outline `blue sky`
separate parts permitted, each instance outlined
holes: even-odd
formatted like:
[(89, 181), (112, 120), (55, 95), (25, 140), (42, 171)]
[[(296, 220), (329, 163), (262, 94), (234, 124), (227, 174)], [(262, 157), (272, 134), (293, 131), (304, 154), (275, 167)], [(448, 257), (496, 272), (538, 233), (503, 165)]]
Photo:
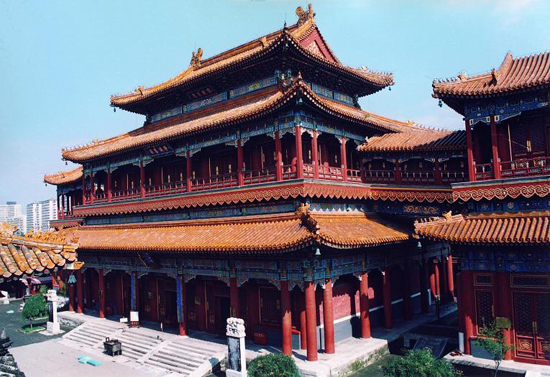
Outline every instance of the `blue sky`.
[[(115, 114), (109, 106), (109, 95), (131, 91), (139, 85), (150, 86), (172, 77), (188, 67), (192, 51), (202, 47), (207, 57), (281, 28), (285, 20), (290, 24), (296, 21), (295, 10), (298, 5), (307, 6), (305, 2), (281, 0), (117, 1), (0, 0), (0, 203), (13, 199), (23, 204), (55, 196), (55, 189), (42, 183), (43, 174), (73, 168), (61, 161), (60, 148), (116, 135), (140, 126), (144, 118), (118, 110)], [(483, 72), (499, 66), (508, 50), (517, 56), (550, 50), (550, 0), (454, 0), (420, 1), (318, 0), (313, 2), (317, 23), (332, 49), (344, 64), (394, 72), (396, 84), (391, 91), (386, 90), (361, 100), (364, 109), (401, 120), (412, 120), (435, 128), (462, 128), (461, 116), (446, 108), (439, 108), (431, 95), (432, 79), (453, 76), (464, 70), (470, 75)]]

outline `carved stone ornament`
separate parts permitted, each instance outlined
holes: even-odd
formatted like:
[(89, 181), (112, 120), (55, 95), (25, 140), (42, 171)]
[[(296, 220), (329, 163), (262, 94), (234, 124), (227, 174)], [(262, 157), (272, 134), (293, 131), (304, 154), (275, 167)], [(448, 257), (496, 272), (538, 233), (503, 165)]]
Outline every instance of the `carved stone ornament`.
[(227, 324), (226, 335), (231, 337), (240, 338), (244, 338), (246, 335), (245, 330), (244, 321), (245, 320), (238, 318), (231, 317), (227, 319)]
[(203, 52), (202, 48), (199, 47), (197, 52), (195, 53), (193, 50), (192, 54), (191, 62), (190, 64), (194, 70), (200, 68), (202, 61), (202, 56)]

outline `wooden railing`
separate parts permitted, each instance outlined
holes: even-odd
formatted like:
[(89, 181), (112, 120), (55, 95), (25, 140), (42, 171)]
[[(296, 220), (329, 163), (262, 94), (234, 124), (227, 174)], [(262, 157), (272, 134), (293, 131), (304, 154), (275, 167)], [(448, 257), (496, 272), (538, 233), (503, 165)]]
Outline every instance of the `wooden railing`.
[(276, 181), (276, 172), (275, 167), (270, 168), (257, 170), (247, 170), (243, 171), (243, 178), (244, 184), (253, 184), (269, 182)]
[(434, 175), (434, 171), (414, 170), (403, 170), (402, 173), (402, 182), (405, 184), (418, 184), (422, 185), (429, 184), (435, 184)]
[(321, 165), (320, 167), (319, 165), (319, 179), (329, 180), (336, 181), (342, 181), (343, 179), (342, 168), (338, 167), (334, 167), (326, 166)]
[(113, 191), (111, 197), (113, 202), (114, 201), (126, 200), (127, 199), (137, 198), (141, 196), (141, 191), (138, 187), (137, 189), (121, 190)]
[(444, 171), (442, 174), (442, 183), (447, 184), (449, 184), (459, 182), (464, 182), (468, 180), (467, 173), (462, 171)]
[(347, 169), (347, 180), (350, 182), (355, 182), (359, 183), (362, 182), (361, 170), (353, 169)]
[(365, 178), (366, 183), (385, 183), (390, 184), (395, 183), (395, 178), (393, 170), (367, 170), (364, 172)]
[(216, 189), (238, 186), (238, 181), (236, 173), (228, 173), (230, 174), (225, 174), (202, 178), (194, 179), (191, 180), (191, 191), (200, 191)]
[(186, 191), (186, 183), (183, 181), (177, 181), (175, 182), (165, 183), (161, 185), (145, 185), (145, 196), (148, 197), (162, 196), (163, 195), (178, 194), (182, 193)]
[(493, 165), (490, 163), (486, 164), (476, 164), (475, 166), (475, 170), (476, 180), (485, 180), (492, 179), (494, 178), (493, 169)]
[(539, 175), (550, 174), (550, 157), (537, 157), (529, 159), (524, 159), (506, 162), (501, 162), (501, 172), (502, 178), (518, 177)]

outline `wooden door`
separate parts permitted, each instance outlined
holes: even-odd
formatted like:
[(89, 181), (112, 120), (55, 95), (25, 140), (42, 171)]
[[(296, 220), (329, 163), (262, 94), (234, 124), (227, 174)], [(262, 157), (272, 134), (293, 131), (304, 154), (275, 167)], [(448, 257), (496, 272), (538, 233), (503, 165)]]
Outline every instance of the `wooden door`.
[(214, 291), (215, 288), (212, 282), (205, 283), (206, 295), (206, 320), (207, 318), (206, 328), (207, 332), (216, 333), (216, 307)]
[(515, 351), (517, 357), (538, 360), (547, 360), (550, 356), (550, 294), (546, 293), (533, 293), (515, 292), (514, 297), (515, 333)]
[(511, 149), (513, 156), (513, 160), (534, 158), (546, 155), (546, 138), (543, 120), (542, 118), (528, 118), (522, 120), (517, 124), (509, 125)]

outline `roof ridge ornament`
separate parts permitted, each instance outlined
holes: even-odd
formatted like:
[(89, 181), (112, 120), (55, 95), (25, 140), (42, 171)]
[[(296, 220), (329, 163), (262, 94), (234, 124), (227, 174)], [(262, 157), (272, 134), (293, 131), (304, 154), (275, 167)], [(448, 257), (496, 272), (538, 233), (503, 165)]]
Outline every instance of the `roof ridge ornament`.
[(499, 72), (497, 69), (493, 68), (491, 71), (491, 74), (492, 78), (491, 83), (498, 84)]
[(468, 76), (466, 72), (463, 72), (459, 73), (458, 78), (461, 80), (459, 81), (463, 81), (467, 79), (468, 77)]
[(308, 22), (314, 23), (314, 20), (315, 14), (313, 10), (312, 3), (308, 4), (308, 9), (306, 12), (300, 5), (296, 10), (296, 14), (298, 17), (298, 21), (296, 25), (301, 26)]
[(299, 203), (295, 212), (297, 216), (301, 221), (303, 226), (304, 226), (312, 233), (318, 237), (320, 227), (316, 219), (311, 216), (310, 205), (309, 203)]
[(10, 238), (14, 235), (17, 230), (17, 225), (11, 225), (6, 222), (0, 224), (0, 237), (3, 238)]
[(202, 56), (203, 52), (202, 48), (199, 47), (196, 53), (193, 50), (192, 55), (192, 56), (190, 64), (194, 71), (200, 68), (202, 63)]

